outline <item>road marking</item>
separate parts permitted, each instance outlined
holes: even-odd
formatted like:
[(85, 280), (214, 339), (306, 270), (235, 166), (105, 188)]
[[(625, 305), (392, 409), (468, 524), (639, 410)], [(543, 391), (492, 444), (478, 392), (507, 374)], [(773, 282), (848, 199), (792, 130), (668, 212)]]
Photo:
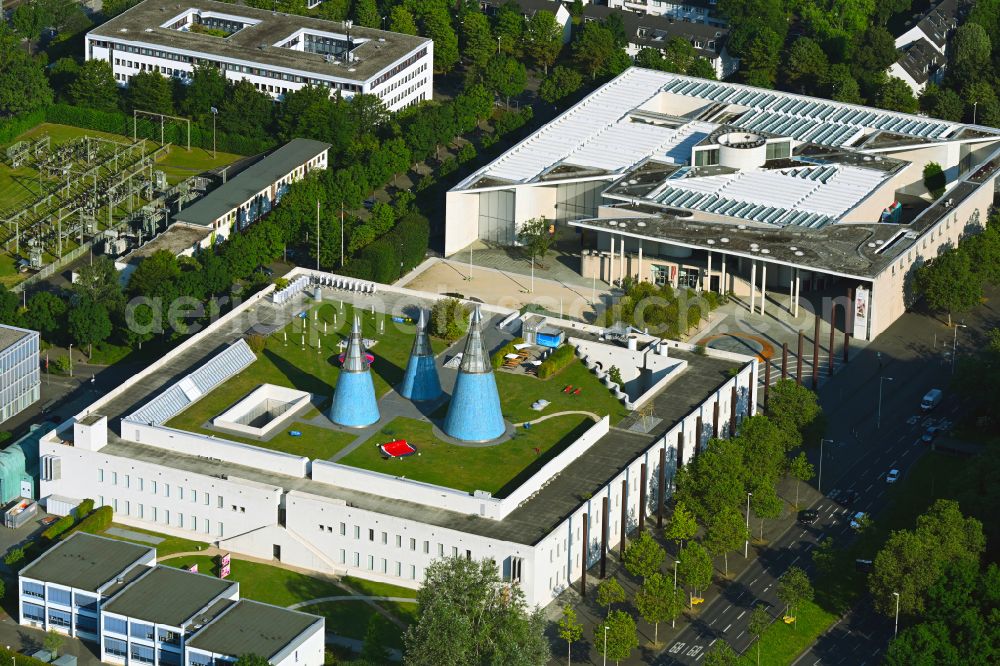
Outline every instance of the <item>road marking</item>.
[(745, 610), (741, 612), (737, 618), (737, 620), (741, 619), (746, 613), (747, 611)]
[(865, 490), (865, 492), (866, 492), (870, 491), (873, 488), (874, 484), (869, 484)]
[(716, 618), (709, 622), (709, 626), (711, 626), (719, 619), (717, 618)]
[(670, 648), (669, 652), (674, 654), (678, 653), (683, 650), (686, 645), (686, 643), (681, 642), (677, 642)]
[(895, 467), (898, 463), (898, 461), (894, 460), (890, 465), (890, 467)]
[(756, 578), (752, 581), (751, 581), (749, 585), (751, 586), (756, 583), (759, 578)]
[(705, 652), (701, 652), (695, 659), (695, 661), (698, 661), (704, 657)]
[(731, 628), (732, 624), (731, 623), (725, 627), (726, 628), (722, 630), (724, 634), (725, 633)]
[(735, 640), (737, 640), (745, 633), (747, 632), (743, 631), (738, 635), (737, 635)]
[(794, 564), (799, 558), (801, 556), (797, 555), (796, 556), (793, 560), (792, 560), (790, 564)]
[(694, 645), (687, 651), (686, 656), (695, 656), (703, 650), (703, 646), (698, 645)]
[(723, 614), (732, 608), (732, 605), (730, 605), (721, 613)]
[(712, 640), (708, 645), (710, 647), (716, 643), (718, 639), (716, 638)]
[(801, 538), (807, 534), (807, 531), (805, 530), (803, 530), (800, 534), (799, 538)]
[(815, 544), (812, 543), (808, 543), (805, 547), (804, 550), (807, 552), (812, 549)]
[(769, 584), (768, 586), (764, 588), (763, 592), (767, 592), (771, 587), (772, 585)]

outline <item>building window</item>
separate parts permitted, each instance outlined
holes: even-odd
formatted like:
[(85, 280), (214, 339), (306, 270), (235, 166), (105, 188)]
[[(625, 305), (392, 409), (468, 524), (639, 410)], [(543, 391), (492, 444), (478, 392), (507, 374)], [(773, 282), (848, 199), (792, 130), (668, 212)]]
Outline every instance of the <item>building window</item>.
[(409, 541), (410, 550), (415, 552), (416, 548), (416, 539), (414, 538), (410, 538)]
[(103, 483), (104, 481), (104, 469), (99, 467), (98, 472), (98, 479), (99, 483)]
[(339, 532), (341, 536), (345, 536), (346, 534), (346, 524), (342, 522), (341, 522), (339, 526)]
[(124, 658), (126, 655), (126, 649), (127, 645), (125, 641), (106, 637), (104, 641), (104, 646), (105, 652), (111, 655)]
[(105, 631), (121, 635), (127, 635), (127, 623), (125, 619), (105, 615), (103, 625)]
[(354, 527), (354, 538), (356, 539), (360, 539), (360, 527), (356, 525), (352, 527)]
[(369, 540), (374, 543), (375, 537), (375, 533), (373, 529), (369, 529)]
[(22, 594), (25, 596), (32, 597), (40, 599), (44, 599), (45, 593), (44, 584), (27, 581), (22, 581)]

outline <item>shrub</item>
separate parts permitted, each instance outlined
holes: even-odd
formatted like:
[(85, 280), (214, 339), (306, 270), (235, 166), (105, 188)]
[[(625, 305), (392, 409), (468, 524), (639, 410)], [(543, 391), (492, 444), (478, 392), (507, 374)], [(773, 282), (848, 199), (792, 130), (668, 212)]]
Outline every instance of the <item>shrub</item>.
[(280, 291), (288, 287), (289, 283), (289, 279), (282, 277), (278, 277), (273, 280), (275, 285), (276, 291)]
[(93, 499), (88, 498), (81, 501), (76, 510), (76, 519), (81, 520), (87, 516), (93, 511), (95, 502)]
[(476, 158), (477, 152), (474, 145), (470, 143), (465, 143), (459, 150), (456, 156), (459, 163), (463, 164)]
[(248, 345), (255, 354), (259, 354), (262, 353), (266, 345), (266, 340), (265, 336), (258, 334), (251, 334), (246, 337), (246, 341)]
[(619, 387), (623, 387), (623, 382), (620, 370), (618, 367), (613, 365), (608, 371), (608, 375), (611, 381), (618, 385)]
[(925, 186), (935, 199), (939, 198), (944, 194), (946, 183), (946, 177), (942, 168), (938, 163), (932, 162), (928, 162), (923, 169), (923, 181)]
[(524, 343), (523, 338), (518, 337), (501, 346), (491, 357), (491, 364), (494, 369), (499, 369), (503, 364), (506, 355), (517, 351), (515, 345)]
[(455, 158), (450, 158), (450, 157), (442, 161), (438, 169), (438, 175), (444, 177), (456, 171), (458, 167), (458, 163)]
[(72, 515), (66, 515), (55, 522), (42, 532), (42, 537), (48, 541), (53, 541), (66, 531), (71, 528), (74, 522), (74, 519)]
[(78, 531), (93, 534), (101, 534), (111, 525), (113, 518), (113, 512), (111, 506), (104, 506), (97, 509), (63, 536), (64, 539), (73, 533)]
[(575, 360), (575, 348), (567, 343), (558, 348), (545, 359), (538, 367), (538, 377), (541, 379), (546, 379), (556, 374)]
[(20, 568), (15, 566), (24, 560), (25, 556), (24, 549), (20, 547), (9, 549), (4, 558), (4, 563), (12, 568)]
[(430, 335), (452, 342), (464, 335), (468, 328), (469, 310), (457, 298), (447, 298), (436, 302), (432, 308), (429, 329)]

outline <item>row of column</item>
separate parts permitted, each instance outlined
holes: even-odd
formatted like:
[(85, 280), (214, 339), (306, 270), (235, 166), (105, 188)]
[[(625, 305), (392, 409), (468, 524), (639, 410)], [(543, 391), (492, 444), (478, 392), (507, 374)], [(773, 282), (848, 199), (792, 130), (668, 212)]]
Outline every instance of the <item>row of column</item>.
[[(655, 507), (656, 525), (659, 530), (663, 526), (667, 478), (666, 480), (667, 445), (665, 440), (659, 450), (659, 463)], [(731, 390), (728, 433), (720, 432), (720, 403), (718, 394), (713, 406), (712, 437), (716, 439), (726, 433), (730, 438), (736, 436), (737, 424), (738, 386), (734, 383)], [(607, 568), (607, 553), (611, 551), (609, 547), (610, 507), (610, 494), (605, 494), (602, 500), (600, 526), (600, 577), (605, 579)], [(587, 570), (589, 565), (590, 523), (590, 513), (583, 513), (580, 593), (586, 597)], [(619, 552), (620, 557), (624, 556), (627, 539), (628, 511), (628, 476), (621, 480), (620, 502), (621, 506)], [(639, 498), (637, 526), (640, 533), (644, 530), (646, 515), (648, 470), (647, 463), (640, 463)], [(676, 457), (675, 469), (680, 469), (684, 463), (685, 438), (683, 428), (679, 428), (677, 434)], [(699, 454), (704, 430), (703, 416), (699, 414), (696, 418), (694, 441), (694, 456)], [(749, 415), (754, 404), (754, 378), (752, 375), (747, 387), (748, 392), (746, 414)]]

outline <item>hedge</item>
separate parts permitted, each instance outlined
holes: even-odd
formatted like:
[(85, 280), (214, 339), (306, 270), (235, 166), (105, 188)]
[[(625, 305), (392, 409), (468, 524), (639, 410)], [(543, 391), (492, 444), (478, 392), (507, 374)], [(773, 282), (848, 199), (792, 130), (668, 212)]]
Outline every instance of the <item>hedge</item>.
[(71, 513), (68, 515), (64, 516), (48, 527), (42, 534), (43, 539), (49, 541), (53, 541), (63, 533), (71, 528), (74, 523), (74, 519)]
[(101, 534), (112, 524), (113, 516), (113, 512), (111, 506), (103, 506), (94, 511), (62, 537), (66, 538), (71, 534), (79, 531), (91, 534)]
[(0, 118), (0, 143), (7, 143), (12, 142), (15, 138), (39, 124), (45, 121), (45, 111), (40, 109), (20, 116), (13, 116), (4, 118)]
[(16, 658), (16, 663), (20, 666), (46, 666), (46, 662), (34, 658), (8, 649), (0, 648), (0, 662), (5, 663), (9, 661), (13, 663)]
[(87, 498), (82, 501), (78, 506), (76, 510), (76, 519), (81, 520), (87, 516), (93, 511), (95, 502), (93, 499)]
[(408, 213), (401, 218), (392, 230), (360, 250), (358, 256), (349, 263), (345, 272), (352, 277), (388, 284), (393, 282), (400, 277), (401, 273), (409, 271), (424, 260), (429, 241), (429, 222), (426, 217), (415, 213)]
[(566, 367), (575, 360), (575, 348), (567, 343), (558, 348), (545, 359), (538, 367), (538, 378), (545, 379), (554, 375)]
[(507, 354), (516, 353), (516, 345), (523, 343), (523, 338), (518, 337), (500, 347), (491, 357), (491, 362), (492, 366), (495, 370), (500, 368), (503, 364)]

